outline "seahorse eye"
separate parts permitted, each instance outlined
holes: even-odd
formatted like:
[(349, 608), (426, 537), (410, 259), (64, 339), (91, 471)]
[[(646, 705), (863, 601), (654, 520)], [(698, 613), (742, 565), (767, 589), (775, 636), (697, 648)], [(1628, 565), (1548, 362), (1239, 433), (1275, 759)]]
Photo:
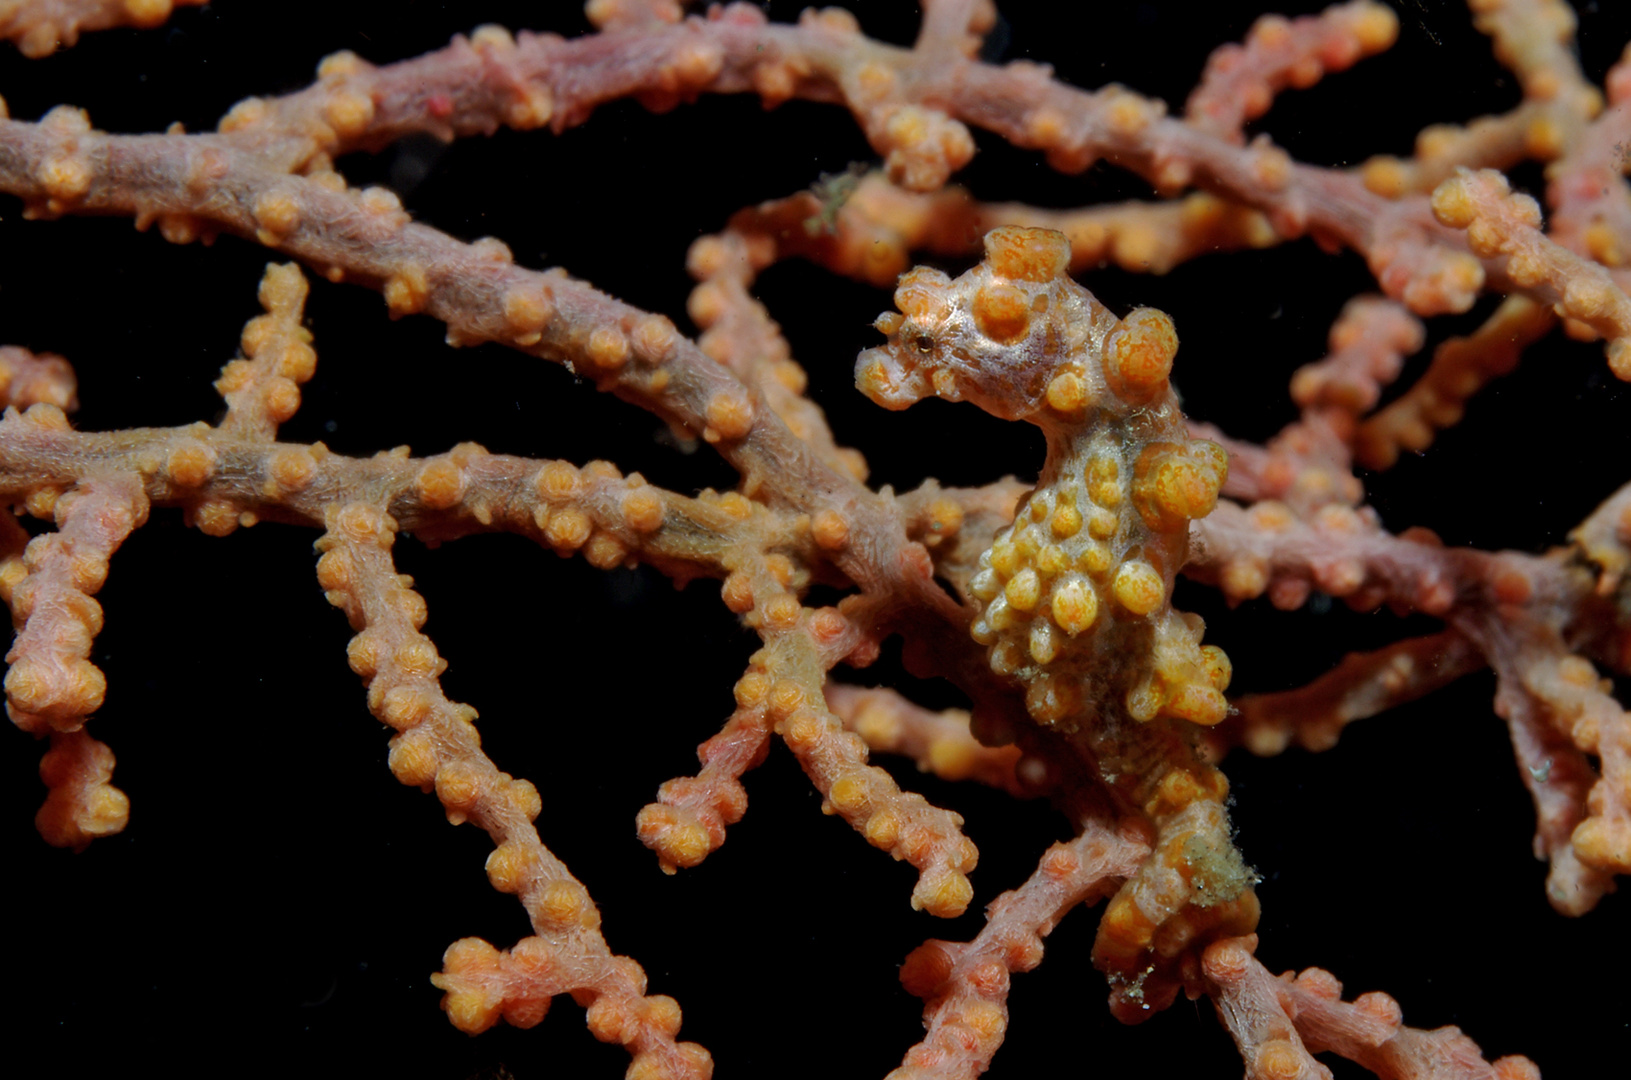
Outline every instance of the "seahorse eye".
[(933, 336), (926, 333), (921, 333), (914, 338), (913, 343), (914, 348), (921, 354), (928, 354), (933, 352), (935, 343)]

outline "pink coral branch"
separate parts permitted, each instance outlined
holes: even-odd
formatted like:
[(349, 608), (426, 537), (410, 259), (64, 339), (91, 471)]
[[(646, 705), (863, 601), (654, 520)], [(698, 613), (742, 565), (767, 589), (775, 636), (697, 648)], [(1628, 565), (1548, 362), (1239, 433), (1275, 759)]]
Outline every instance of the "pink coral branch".
[(956, 54), (968, 55), (977, 50), (981, 35), (990, 29), (996, 20), (996, 9), (990, 0), (926, 0), (923, 4), (923, 17), (915, 49), (926, 52), (946, 50)]
[(438, 682), (447, 664), (418, 629), (425, 619), (425, 602), (397, 576), (390, 554), (397, 524), (368, 503), (332, 507), (317, 572), (330, 603), (344, 610), (356, 634), (347, 650), (350, 663), (369, 688), (369, 710), (399, 734), (393, 737), (389, 764), (399, 782), (435, 791), (453, 825), (471, 821), (490, 835), (495, 846), (485, 868), (496, 889), (519, 896), (535, 933), (504, 955), (479, 939), (464, 939), (449, 948), (436, 984), (445, 991), (444, 1008), (459, 1029), (476, 1034), (503, 1018), (525, 1028), (540, 1022), (553, 995), (570, 990), (586, 998), (589, 1028), (601, 1039), (623, 1043), (638, 1069), (679, 1080), (711, 1076), (711, 1058), (698, 1044), (674, 1042), (681, 1016), (672, 999), (645, 997), (645, 975), (634, 961), (612, 956), (599, 930), (600, 915), (585, 889), (543, 845), (532, 823), (542, 807), (534, 785), (499, 771), (481, 750), (473, 708), (447, 700)]
[(1255, 937), (1220, 940), (1207, 948), (1202, 957), (1203, 974), (1217, 988), (1213, 1000), (1222, 1021), (1233, 1037), (1245, 1061), (1247, 1080), (1331, 1080), (1331, 1072), (1311, 1056), (1277, 992), (1280, 988), (1272, 976), (1254, 959)]
[[(1499, 677), (1496, 707), (1513, 729), (1514, 744), (1537, 810), (1536, 853), (1551, 862), (1547, 896), (1560, 911), (1577, 914), (1590, 909), (1601, 895), (1613, 889), (1612, 876), (1631, 868), (1631, 719), (1611, 696), (1589, 661), (1571, 652), (1552, 622), (1532, 615), (1502, 620), (1467, 618), (1460, 623), (1476, 636)], [(1600, 767), (1595, 776), (1582, 754), (1596, 754)]]
[(1402, 451), (1422, 452), (1432, 445), (1437, 431), (1456, 424), (1465, 413), (1465, 403), (1485, 385), (1515, 369), (1525, 348), (1551, 331), (1558, 320), (1551, 309), (1524, 296), (1508, 298), (1474, 333), (1444, 341), (1434, 351), (1429, 369), (1402, 395), (1361, 422), (1355, 437), (1356, 456), (1363, 465), (1378, 470), (1393, 467)]
[(1571, 532), (1570, 538), (1601, 571), (1597, 590), (1604, 596), (1613, 595), (1631, 564), (1631, 484), (1617, 491)]
[[(1217, 988), (1215, 999), (1225, 1017), (1239, 1017), (1237, 1039), (1254, 1050), (1258, 1070), (1247, 1075), (1270, 1078), (1330, 1075), (1323, 1066), (1307, 1058), (1306, 1051), (1330, 1051), (1364, 1066), (1382, 1080), (1538, 1080), (1539, 1070), (1527, 1059), (1513, 1055), (1490, 1063), (1456, 1027), (1424, 1031), (1403, 1026), (1400, 1005), (1385, 993), (1366, 993), (1351, 1003), (1341, 1001), (1342, 985), (1327, 972), (1313, 967), (1294, 977), (1288, 972), (1276, 979), (1251, 955), (1257, 940), (1251, 937), (1218, 942), (1207, 950), (1206, 972)], [(1288, 1020), (1296, 1031), (1281, 1026)]]
[(888, 688), (868, 689), (828, 681), (825, 693), (828, 706), (846, 727), (862, 737), (873, 752), (905, 755), (915, 760), (919, 769), (947, 780), (973, 780), (1022, 797), (1031, 797), (1050, 789), (1047, 763), (1041, 758), (1027, 757), (1017, 745), (990, 747), (982, 745), (970, 731), (968, 714), (963, 710), (932, 711), (914, 704)]
[(0, 350), (0, 406), (24, 409), (39, 403), (49, 404), (69, 413), (77, 408), (76, 381), (72, 368), (64, 358), (51, 354), (37, 354), (12, 346), (2, 346)]
[(888, 287), (909, 265), (913, 251), (948, 258), (974, 255), (987, 231), (1005, 225), (1050, 228), (1066, 234), (1071, 243), (1071, 269), (1074, 274), (1112, 264), (1133, 272), (1161, 274), (1202, 255), (1271, 246), (1281, 241), (1262, 213), (1200, 191), (1170, 202), (1130, 201), (1060, 210), (1011, 202), (982, 202), (955, 185), (932, 192), (912, 192), (892, 184), (880, 173), (870, 173), (855, 180), (840, 200), (816, 190), (763, 203), (734, 214), (729, 228), (757, 243), (760, 261), (804, 257), (834, 272)]
[(1344, 70), (1365, 56), (1385, 50), (1393, 44), (1398, 32), (1398, 19), (1391, 9), (1369, 0), (1351, 0), (1316, 15), (1291, 20), (1269, 15), (1255, 22), (1243, 44), (1222, 46), (1209, 58), (1204, 76), (1185, 105), (1186, 118), (1199, 128), (1238, 143), (1244, 143), (1243, 125), (1268, 111), (1275, 95), (1285, 88), (1307, 89), (1329, 72)]
[(208, 0), (6, 0), (0, 7), (0, 36), (12, 40), (26, 57), (38, 58), (75, 45), (81, 32), (124, 26), (151, 28), (166, 22), (175, 7), (204, 4)]
[(1259, 755), (1278, 754), (1293, 742), (1312, 752), (1333, 748), (1345, 726), (1420, 697), (1485, 666), (1483, 655), (1458, 633), (1448, 632), (1410, 639), (1367, 653), (1349, 653), (1337, 666), (1306, 686), (1293, 690), (1245, 696), (1235, 701), (1236, 713), (1206, 735), (1208, 744), (1217, 755), (1236, 743)]
[[(36, 820), (41, 835), (54, 846), (82, 849), (93, 839), (122, 831), (129, 817), (129, 799), (109, 783), (115, 759), (106, 745), (82, 733), (85, 720), (103, 705), (106, 677), (89, 658), (93, 638), (104, 623), (101, 606), (92, 598), (105, 581), (111, 555), (148, 516), (148, 502), (136, 474), (122, 471), (88, 475), (65, 493), (47, 498), (59, 531), (29, 542), (27, 548), (0, 563), (0, 594), (10, 606), (19, 632), (7, 657), (5, 685), (8, 715), (17, 726), (36, 735), (52, 734), (52, 745), (40, 768), (50, 793)], [(59, 409), (40, 404), (23, 423), (67, 426)], [(13, 530), (8, 546), (15, 548), (18, 537)], [(4, 423), (17, 423), (13, 412)]]
[(1557, 305), (1559, 312), (1606, 339), (1606, 351), (1611, 369), (1621, 378), (1631, 377), (1631, 301), (1605, 268), (1582, 258), (1541, 234), (1539, 205), (1529, 196), (1513, 195), (1505, 178), (1490, 169), (1475, 173), (1463, 173), (1436, 188), (1433, 198), (1434, 213), (1443, 224), (1466, 229), (1473, 250), (1487, 259), (1500, 259), (1503, 276), (1541, 301)]
[(925, 1039), (906, 1053), (902, 1066), (889, 1074), (890, 1080), (964, 1080), (984, 1072), (1007, 1027), (1010, 973), (1033, 970), (1042, 960), (1043, 940), (1072, 907), (1097, 900), (1133, 873), (1148, 853), (1147, 843), (1134, 831), (1115, 831), (1100, 821), (1086, 820), (1077, 839), (1052, 846), (1043, 856), (1040, 866), (1019, 889), (1002, 894), (989, 906), (986, 925), (974, 940), (965, 944), (932, 940), (917, 948), (902, 965), (900, 979), (908, 991), (924, 1000)]
[[(1602, 94), (1585, 79), (1572, 47), (1576, 28), (1575, 16), (1560, 0), (1485, 0), (1472, 6), (1474, 27), (1490, 37), (1498, 60), (1517, 76), (1524, 89), (1524, 99), (1508, 113), (1477, 118), (1467, 125), (1431, 124), (1417, 136), (1414, 155), (1405, 161), (1384, 154), (1367, 161), (1360, 171), (1368, 188), (1393, 198), (1409, 192), (1428, 193), (1455, 174), (1457, 169), (1506, 168), (1533, 158), (1547, 160), (1578, 155), (1596, 141), (1587, 126), (1602, 108)], [(1562, 175), (1574, 170), (1562, 165)]]

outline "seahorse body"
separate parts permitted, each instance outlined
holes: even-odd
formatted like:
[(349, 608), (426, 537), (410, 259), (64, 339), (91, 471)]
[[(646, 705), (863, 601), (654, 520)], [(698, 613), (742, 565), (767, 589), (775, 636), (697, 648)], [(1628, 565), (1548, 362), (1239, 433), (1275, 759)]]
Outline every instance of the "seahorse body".
[(894, 299), (900, 313), (885, 313), (875, 324), (890, 340), (858, 357), (856, 382), (868, 398), (896, 410), (928, 396), (970, 401), (999, 417), (1035, 422), (1047, 436), (1047, 457), (1036, 488), (1020, 503), (1012, 526), (998, 533), (969, 586), (980, 611), (970, 627), (995, 672), (1020, 683), (1032, 718), (1072, 738), (1118, 798), (1147, 817), (1156, 832), (1155, 854), (1110, 904), (1100, 928), (1094, 961), (1112, 977), (1112, 1004), (1123, 1019), (1135, 1020), (1166, 1004), (1192, 971), (1196, 946), (1221, 933), (1249, 933), (1257, 915), (1252, 876), (1231, 843), (1225, 807), (1227, 780), (1194, 753), (1193, 726), (1216, 724), (1226, 716), (1230, 664), (1221, 648), (1200, 645), (1203, 621), (1170, 607), (1173, 579), (1188, 555), (1188, 522), (1211, 512), (1227, 472), (1227, 454), (1212, 442), (1190, 439), (1168, 378), (1178, 342), (1170, 318), (1145, 307), (1119, 319), (1068, 276), (1069, 244), (1058, 232), (1004, 226), (986, 235), (986, 260), (957, 279), (921, 266), (901, 277)]

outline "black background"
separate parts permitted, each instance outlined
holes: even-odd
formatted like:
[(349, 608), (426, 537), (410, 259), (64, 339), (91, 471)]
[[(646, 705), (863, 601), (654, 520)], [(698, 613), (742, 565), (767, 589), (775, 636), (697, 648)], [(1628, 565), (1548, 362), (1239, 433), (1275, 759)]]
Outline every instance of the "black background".
[[(628, 1059), (585, 1033), (580, 1010), (563, 998), (540, 1029), (467, 1038), (444, 1021), (428, 978), (448, 943), (475, 934), (506, 947), (527, 930), (520, 906), (485, 883), (486, 837), (447, 825), (436, 800), (399, 786), (384, 767), (387, 740), (343, 658), (348, 629), (314, 584), (310, 532), (269, 525), (212, 540), (159, 510), (114, 558), (94, 659), (108, 674), (108, 701), (90, 729), (113, 746), (133, 809), (129, 830), (78, 855), (47, 848), (32, 831), (39, 746), (13, 731), (0, 754), (8, 1006), (0, 1027), (13, 1051), (41, 1048), (49, 1064), (26, 1075), (83, 1076), (118, 1062), (189, 1076), (277, 1065), (312, 1075), (615, 1077)], [(426, 598), (450, 697), (475, 705), (492, 759), (542, 790), (541, 834), (597, 897), (612, 949), (638, 958), (727, 1076), (881, 1077), (919, 1036), (920, 1005), (897, 987), (896, 965), (924, 937), (967, 938), (979, 916), (943, 923), (909, 911), (911, 876), (818, 809), (820, 800), (782, 749), (748, 779), (749, 814), (704, 866), (667, 878), (633, 835), (633, 817), (663, 779), (695, 769), (694, 747), (729, 713), (731, 685), (754, 646), (703, 581), (680, 593), (648, 570), (604, 574), (504, 535), (396, 550)], [(1349, 730), (1333, 753), (1229, 760), (1242, 848), (1264, 877), (1261, 957), (1272, 968), (1327, 966), (1354, 992), (1388, 990), (1415, 1026), (1461, 1025), (1491, 1054), (1526, 1053), (1554, 1080), (1631, 1059), (1624, 895), (1576, 921), (1552, 913), (1530, 847), (1532, 816), (1484, 675)], [(561, 265), (621, 298), (684, 322), (685, 247), (742, 206), (793, 192), (872, 154), (841, 108), (713, 98), (660, 117), (624, 101), (564, 135), (507, 133), (443, 148), (417, 143), (340, 163), (352, 181), (393, 183), (415, 215), (459, 237), (501, 236), (525, 266)], [(80, 426), (90, 430), (211, 420), (221, 407), (209, 383), (235, 349), (267, 252), (241, 240), (176, 248), (117, 219), (30, 223), (0, 198), (0, 340), (68, 355), (81, 376)], [(321, 363), (284, 437), (362, 455), (405, 443), (426, 454), (472, 439), (500, 452), (614, 461), (684, 493), (733, 479), (706, 450), (685, 457), (658, 439), (659, 423), (545, 364), (492, 347), (450, 352), (431, 319), (388, 320), (376, 294), (317, 280), (307, 312)], [(484, 21), (577, 34), (587, 28), (575, 3), (286, 3), (185, 10), (160, 31), (101, 33), (44, 62), (0, 50), (0, 92), (20, 119), (72, 102), (111, 132), (207, 128), (240, 97), (298, 89), (323, 55), (344, 47), (379, 63), (419, 54)], [(1464, 424), (1366, 486), (1391, 529), (1425, 524), (1451, 543), (1542, 552), (1626, 478), (1631, 400), (1594, 347), (1553, 340), (1472, 404)], [(1262, 440), (1294, 415), (1284, 389), (1291, 370), (1321, 354), (1327, 328), (1347, 297), (1374, 287), (1357, 256), (1326, 257), (1305, 240), (1266, 252), (1201, 259), (1160, 279), (1103, 271), (1083, 280), (1116, 310), (1149, 303), (1173, 314), (1183, 342), (1175, 376), (1191, 414)], [(758, 290), (784, 328), (841, 440), (866, 450), (876, 484), (975, 483), (1037, 468), (1039, 437), (940, 401), (885, 415), (852, 391), (850, 370), (888, 294), (793, 263), (766, 272)], [(1405, 0), (1396, 50), (1281, 101), (1260, 127), (1300, 159), (1333, 166), (1408, 150), (1419, 127), (1510, 108), (1518, 93), (1458, 4)], [(1239, 1075), (1238, 1057), (1206, 1005), (1183, 1002), (1137, 1030), (1111, 1022), (1088, 955), (1095, 916), (1080, 912), (1056, 932), (1041, 970), (1015, 979), (1011, 1031), (990, 1075)], [(1213, 46), (1241, 36), (1260, 8), (1170, 1), (1116, 4), (1005, 3), (1000, 57), (1045, 60), (1078, 86), (1118, 80), (1179, 107)], [(1298, 686), (1342, 656), (1434, 625), (1316, 604), (1288, 616), (1258, 601), (1229, 613), (1204, 589), (1180, 595), (1234, 659), (1241, 691)], [(901, 781), (962, 812), (982, 853), (974, 910), (1022, 879), (1065, 824), (1045, 807), (922, 778), (906, 764)], [(1073, 178), (985, 136), (964, 180), (980, 197), (1061, 206), (1148, 194), (1140, 181), (1103, 166)], [(1597, 80), (1631, 35), (1631, 15), (1605, 2), (1582, 9), (1582, 61)], [(915, 30), (911, 4), (855, 3), (870, 34), (905, 43)], [(900, 676), (895, 649), (859, 680), (894, 683), (934, 705), (956, 704), (954, 692)], [(1431, 323), (1431, 342), (1476, 325), (1492, 302)], [(1516, 175), (1539, 195), (1538, 167)]]

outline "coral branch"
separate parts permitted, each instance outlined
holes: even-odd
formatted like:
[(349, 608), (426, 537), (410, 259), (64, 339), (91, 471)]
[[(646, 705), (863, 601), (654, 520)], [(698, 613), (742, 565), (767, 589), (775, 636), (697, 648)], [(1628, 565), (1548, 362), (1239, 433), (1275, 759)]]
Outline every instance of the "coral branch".
[(1405, 393), (1361, 423), (1355, 439), (1357, 458), (1369, 468), (1387, 469), (1397, 461), (1401, 451), (1422, 452), (1432, 444), (1436, 432), (1460, 422), (1466, 402), (1489, 382), (1514, 370), (1525, 348), (1551, 330), (1557, 319), (1551, 310), (1523, 296), (1509, 298), (1472, 334), (1447, 340), (1435, 349), (1430, 367)]
[(773, 733), (765, 702), (771, 685), (763, 668), (751, 668), (735, 686), (738, 706), (719, 733), (698, 747), (698, 757), (704, 767), (697, 776), (669, 780), (659, 789), (658, 800), (641, 810), (636, 824), (641, 842), (658, 853), (661, 867), (670, 874), (678, 867), (693, 867), (724, 843), (725, 826), (738, 822), (746, 809), (747, 795), (738, 778), (764, 761)]
[(1251, 956), (1256, 943), (1256, 935), (1214, 942), (1203, 954), (1203, 970), (1206, 978), (1218, 988), (1213, 998), (1220, 1018), (1235, 1040), (1245, 1061), (1247, 1080), (1332, 1080), (1330, 1071), (1311, 1057), (1276, 991), (1280, 989), (1271, 975)]
[(1097, 821), (1086, 820), (1079, 836), (1068, 844), (1055, 844), (1044, 854), (1038, 868), (1019, 889), (1001, 894), (988, 908), (986, 925), (972, 942), (960, 943), (932, 940), (914, 950), (901, 967), (900, 980), (909, 992), (924, 1000), (925, 1038), (906, 1053), (902, 1067), (889, 1073), (889, 1080), (959, 1080), (984, 1073), (1007, 1028), (1009, 974), (1034, 970), (1043, 958), (1043, 940), (1072, 908), (1101, 899), (1134, 872), (1150, 851), (1135, 829), (1118, 832)]
[[(1215, 943), (1207, 952), (1207, 976), (1216, 984), (1218, 1009), (1226, 1018), (1239, 1017), (1238, 1040), (1255, 1050), (1256, 1069), (1247, 1075), (1269, 1078), (1330, 1075), (1326, 1068), (1306, 1057), (1306, 1049), (1332, 1052), (1363, 1065), (1381, 1080), (1538, 1080), (1539, 1070), (1527, 1059), (1514, 1056), (1488, 1063), (1473, 1044), (1454, 1026), (1427, 1031), (1402, 1026), (1399, 1004), (1384, 993), (1367, 993), (1352, 1002), (1341, 1002), (1341, 984), (1327, 972), (1311, 968), (1294, 977), (1288, 972), (1276, 979), (1252, 956), (1256, 936)], [(1286, 1019), (1296, 1026), (1294, 1033), (1280, 1026)]]
[(681, 1017), (672, 998), (645, 996), (645, 975), (633, 961), (612, 955), (599, 931), (600, 915), (585, 889), (542, 844), (532, 823), (541, 809), (534, 785), (498, 771), (482, 751), (474, 727), (475, 709), (448, 701), (437, 681), (447, 665), (419, 630), (425, 618), (425, 603), (394, 570), (390, 554), (397, 524), (373, 506), (354, 502), (331, 510), (317, 573), (331, 603), (344, 609), (356, 634), (347, 650), (351, 666), (367, 683), (370, 712), (398, 732), (391, 740), (390, 769), (401, 783), (435, 791), (453, 824), (472, 822), (492, 836), (495, 847), (486, 864), (489, 879), (497, 890), (517, 895), (527, 911), (535, 933), (504, 954), (479, 939), (464, 939), (450, 947), (436, 984), (446, 992), (444, 1007), (455, 1026), (473, 1034), (491, 1027), (501, 1016), (515, 1026), (530, 1027), (541, 1021), (554, 994), (571, 991), (587, 999), (589, 1028), (600, 1039), (624, 1044), (641, 1074), (675, 1079), (711, 1075), (711, 1058), (699, 1045), (673, 1042)]
[(970, 732), (968, 712), (955, 709), (934, 712), (907, 701), (893, 690), (869, 689), (829, 682), (825, 691), (826, 704), (848, 729), (863, 737), (871, 752), (900, 754), (914, 759), (920, 769), (947, 780), (974, 780), (1021, 797), (1033, 796), (1048, 788), (1047, 764), (1040, 758), (1026, 757), (1018, 746), (986, 747)]
[(77, 408), (76, 381), (72, 368), (62, 357), (51, 354), (38, 355), (13, 346), (0, 347), (0, 407), (14, 407), (25, 410), (35, 404), (50, 404), (67, 413)]
[[(148, 502), (137, 477), (128, 471), (89, 475), (64, 494), (42, 489), (32, 501), (39, 511), (53, 514), (59, 531), (30, 541), (26, 549), (0, 563), (0, 593), (11, 607), (18, 634), (8, 655), (5, 683), (8, 715), (17, 726), (36, 735), (52, 734), (52, 747), (41, 764), (41, 776), (51, 791), (36, 820), (42, 836), (55, 846), (82, 849), (93, 839), (122, 831), (129, 817), (129, 799), (109, 783), (114, 762), (110, 749), (81, 732), (86, 719), (102, 706), (107, 684), (104, 675), (89, 659), (92, 641), (104, 622), (101, 607), (92, 597), (105, 581), (112, 552), (147, 518)], [(67, 426), (61, 412), (50, 405), (37, 405), (20, 421), (11, 412), (5, 422), (50, 428)]]
[(912, 894), (912, 907), (944, 918), (962, 914), (974, 894), (967, 876), (978, 860), (977, 848), (961, 833), (962, 816), (930, 805), (920, 794), (903, 792), (885, 770), (867, 765), (868, 751), (862, 737), (844, 730), (841, 722), (826, 709), (821, 689), (825, 671), (812, 671), (810, 650), (794, 639), (784, 662), (771, 664), (780, 678), (770, 689), (769, 710), (776, 729), (824, 797), (823, 811), (839, 814), (875, 846), (911, 863), (921, 874)]
[(1603, 267), (1587, 261), (1548, 239), (1538, 230), (1541, 223), (1539, 207), (1531, 197), (1512, 194), (1505, 178), (1492, 170), (1464, 173), (1438, 186), (1433, 195), (1434, 213), (1443, 224), (1466, 229), (1472, 250), (1486, 258), (1504, 257), (1504, 274), (1520, 288), (1537, 290), (1536, 296), (1555, 305), (1558, 313), (1580, 323), (1606, 339), (1606, 351), (1611, 369), (1622, 379), (1631, 379), (1631, 301)]
[(1365, 719), (1422, 696), (1484, 666), (1483, 655), (1457, 633), (1448, 632), (1403, 641), (1369, 653), (1349, 653), (1338, 666), (1305, 687), (1280, 693), (1250, 695), (1237, 699), (1232, 717), (1206, 734), (1215, 755), (1236, 743), (1261, 756), (1281, 753), (1292, 742), (1310, 751), (1325, 751), (1336, 745), (1344, 726), (1356, 720)]
[(278, 424), (291, 418), (300, 404), (299, 384), (309, 379), (315, 370), (315, 355), (309, 344), (312, 335), (300, 325), (308, 284), (296, 265), (269, 266), (260, 288), (260, 299), (267, 314), (250, 322), (245, 328), (242, 342), (247, 359), (228, 363), (216, 385), (228, 404), (228, 413), (218, 427), (223, 433), (240, 438), (270, 441), (275, 436)]
[(1237, 143), (1244, 143), (1243, 125), (1267, 112), (1275, 95), (1288, 86), (1306, 90), (1329, 72), (1343, 70), (1364, 57), (1392, 47), (1398, 33), (1398, 19), (1392, 10), (1370, 0), (1351, 0), (1319, 14), (1290, 20), (1268, 15), (1254, 23), (1243, 45), (1227, 45), (1211, 55), (1203, 78), (1185, 105), (1186, 118), (1197, 127)]
[(0, 36), (12, 40), (26, 57), (38, 58), (75, 45), (81, 32), (128, 26), (144, 28), (156, 27), (167, 20), (176, 6), (203, 5), (208, 0), (8, 0), (0, 5)]

